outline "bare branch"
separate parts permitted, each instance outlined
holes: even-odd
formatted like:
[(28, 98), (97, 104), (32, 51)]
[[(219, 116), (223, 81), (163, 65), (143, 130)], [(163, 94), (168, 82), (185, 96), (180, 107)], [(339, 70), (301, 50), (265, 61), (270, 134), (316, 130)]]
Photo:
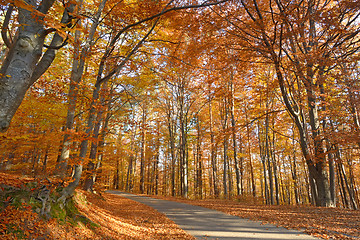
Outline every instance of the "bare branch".
[(60, 49), (68, 44), (68, 41), (69, 37), (67, 36), (63, 43), (61, 45), (57, 46), (45, 45), (44, 43), (44, 47), (49, 48), (47, 49), (52, 49), (56, 50)]
[(8, 27), (11, 16), (13, 10), (13, 6), (10, 4), (5, 16), (5, 18), (2, 26), (1, 35), (4, 42), (7, 47), (10, 48), (10, 47), (12, 44), (12, 43), (8, 37), (7, 34)]

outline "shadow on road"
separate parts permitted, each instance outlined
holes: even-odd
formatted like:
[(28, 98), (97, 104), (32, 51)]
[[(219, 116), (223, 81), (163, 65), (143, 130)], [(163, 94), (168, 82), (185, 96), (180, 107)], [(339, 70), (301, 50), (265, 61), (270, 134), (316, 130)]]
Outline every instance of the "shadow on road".
[(199, 239), (206, 239), (210, 240), (214, 239), (235, 240), (246, 240), (259, 239), (267, 240), (278, 239), (297, 240), (318, 239), (298, 231), (290, 230), (270, 224), (261, 224), (261, 222), (253, 221), (246, 219), (242, 219), (238, 217), (229, 215), (218, 211), (182, 203), (170, 201), (151, 198), (118, 191), (107, 191), (108, 193), (117, 194), (122, 196), (147, 205), (164, 214), (182, 228), (190, 234)]

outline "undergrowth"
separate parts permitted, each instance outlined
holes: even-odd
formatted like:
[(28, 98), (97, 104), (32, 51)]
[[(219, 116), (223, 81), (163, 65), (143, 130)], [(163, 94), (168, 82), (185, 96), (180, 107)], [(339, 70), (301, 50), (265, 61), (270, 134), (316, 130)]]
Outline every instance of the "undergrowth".
[(61, 194), (62, 187), (58, 184), (52, 184), (49, 180), (46, 184), (40, 181), (16, 181), (16, 183), (11, 182), (11, 185), (0, 178), (0, 239), (48, 239), (50, 235), (50, 231), (47, 227), (47, 223), (52, 222), (56, 222), (61, 225), (68, 225), (75, 226), (82, 225), (92, 229), (96, 228), (97, 225), (81, 214), (77, 208), (78, 204), (88, 204), (85, 196), (80, 193), (76, 193), (78, 196), (67, 199), (64, 204), (57, 200)]

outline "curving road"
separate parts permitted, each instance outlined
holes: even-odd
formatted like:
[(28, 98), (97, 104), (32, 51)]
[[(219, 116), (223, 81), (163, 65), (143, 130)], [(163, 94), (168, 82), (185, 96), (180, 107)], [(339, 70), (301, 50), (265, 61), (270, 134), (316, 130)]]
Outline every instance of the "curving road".
[(274, 240), (276, 239), (297, 240), (318, 239), (298, 231), (287, 229), (268, 224), (261, 224), (261, 222), (253, 221), (233, 216), (214, 210), (182, 203), (170, 201), (151, 198), (118, 191), (106, 191), (109, 193), (116, 194), (149, 206), (164, 214), (170, 219), (174, 221), (181, 228), (198, 239), (211, 240), (215, 239), (224, 240)]

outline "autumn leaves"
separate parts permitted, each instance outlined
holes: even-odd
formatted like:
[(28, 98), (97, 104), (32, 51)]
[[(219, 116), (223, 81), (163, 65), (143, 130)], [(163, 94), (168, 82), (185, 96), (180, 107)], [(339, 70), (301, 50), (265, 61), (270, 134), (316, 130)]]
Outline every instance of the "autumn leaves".
[[(7, 168), (20, 163), (27, 166), (25, 172), (37, 169), (50, 169), (62, 176), (72, 174), (76, 181), (63, 193), (70, 196), (74, 187), (83, 181), (81, 177), (85, 168), (85, 189), (92, 189), (94, 182), (99, 181), (103, 184), (133, 191), (202, 197), (210, 195), (228, 197), (239, 195), (261, 196), (266, 203), (311, 203), (321, 206), (335, 206), (337, 197), (342, 200), (341, 205), (356, 208), (358, 204), (355, 175), (359, 174), (357, 152), (358, 139), (349, 137), (346, 128), (359, 129), (357, 106), (358, 85), (355, 80), (358, 73), (358, 7), (348, 1), (279, 1), (205, 1), (198, 5), (173, 1), (127, 1), (117, 2), (104, 0), (97, 2), (86, 1), (61, 8), (79, 17), (74, 28), (68, 32), (75, 40), (60, 50), (50, 69), (31, 89), (39, 88), (44, 95), (29, 91), (18, 113), (23, 114), (22, 120), (17, 116), (1, 144)], [(67, 75), (55, 79), (60, 83), (58, 94), (50, 94), (55, 73), (61, 71)], [(27, 65), (32, 66), (55, 56), (55, 49), (48, 48), (41, 59)], [(7, 74), (7, 62), (15, 64), (10, 50), (1, 72)], [(18, 135), (31, 136), (32, 142), (12, 138)], [(13, 33), (17, 26), (9, 21), (8, 30)], [(45, 109), (35, 104), (35, 100), (53, 108)], [(70, 82), (69, 93), (65, 95), (64, 90)], [(8, 88), (0, 97), (7, 99)], [(37, 8), (52, 1), (43, 1)], [(34, 116), (43, 119), (37, 122)], [(37, 21), (36, 26), (43, 28)]]

